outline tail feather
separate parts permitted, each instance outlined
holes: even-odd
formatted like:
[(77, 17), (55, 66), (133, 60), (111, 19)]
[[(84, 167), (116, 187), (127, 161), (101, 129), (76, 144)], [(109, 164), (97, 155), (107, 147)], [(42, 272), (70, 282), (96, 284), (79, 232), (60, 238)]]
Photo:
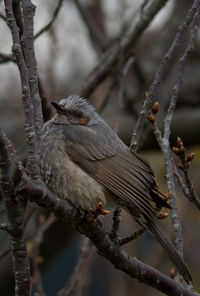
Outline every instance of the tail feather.
[(146, 217), (147, 224), (148, 228), (160, 244), (166, 251), (168, 255), (180, 274), (182, 275), (186, 282), (190, 282), (192, 279), (190, 274), (185, 264), (175, 248), (171, 242), (165, 234), (165, 233), (161, 231), (161, 230), (155, 221), (151, 219)]

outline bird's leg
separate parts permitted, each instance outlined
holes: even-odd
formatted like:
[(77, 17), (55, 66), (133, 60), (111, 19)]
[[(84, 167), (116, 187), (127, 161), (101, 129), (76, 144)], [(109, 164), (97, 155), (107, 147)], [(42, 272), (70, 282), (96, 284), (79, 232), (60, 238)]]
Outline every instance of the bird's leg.
[(111, 212), (108, 210), (104, 210), (103, 207), (103, 203), (101, 202), (99, 202), (96, 208), (97, 209), (90, 209), (90, 213), (91, 213), (93, 217), (92, 222), (98, 222), (97, 218), (99, 215), (103, 215), (103, 216), (108, 214)]

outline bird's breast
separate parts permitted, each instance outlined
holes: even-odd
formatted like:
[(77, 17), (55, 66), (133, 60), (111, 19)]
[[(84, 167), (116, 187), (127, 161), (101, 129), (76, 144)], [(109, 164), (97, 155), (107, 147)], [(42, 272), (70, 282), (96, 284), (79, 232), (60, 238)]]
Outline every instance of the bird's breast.
[(65, 147), (64, 142), (62, 136), (55, 135), (49, 136), (47, 135), (42, 137), (41, 146), (41, 154), (40, 161), (41, 175), (43, 180), (49, 189), (61, 199), (66, 199), (72, 203), (77, 207), (82, 207), (80, 208), (87, 209), (96, 208), (96, 207), (101, 200), (106, 207), (107, 201), (111, 202), (112, 198), (110, 193), (106, 191), (104, 187), (97, 182), (85, 172), (76, 164), (69, 158), (65, 151)]

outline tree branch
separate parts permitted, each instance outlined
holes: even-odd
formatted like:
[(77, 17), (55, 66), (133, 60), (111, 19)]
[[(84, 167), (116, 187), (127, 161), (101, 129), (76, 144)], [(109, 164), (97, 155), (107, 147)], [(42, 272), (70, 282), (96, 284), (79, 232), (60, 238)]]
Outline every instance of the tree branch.
[(74, 295), (79, 296), (83, 295), (84, 282), (83, 277), (83, 272), (84, 272), (85, 275), (85, 270), (83, 271), (84, 266), (85, 266), (88, 260), (89, 256), (91, 252), (92, 245), (91, 241), (87, 238), (85, 238), (82, 246), (76, 267), (71, 277), (64, 287), (58, 294), (58, 296), (70, 296)]
[(52, 26), (56, 19), (58, 15), (62, 5), (63, 1), (64, 0), (59, 0), (58, 4), (53, 14), (52, 18), (48, 24), (47, 24), (35, 34), (34, 39), (36, 39), (40, 36), (45, 32), (49, 30), (48, 29)]
[(37, 65), (34, 48), (34, 39), (33, 35), (34, 27), (34, 22), (35, 6), (31, 2), (31, 0), (22, 0), (23, 16), (24, 23), (23, 32), (23, 47), (24, 57), (28, 72), (28, 76), (30, 91), (33, 107), (33, 111), (35, 131), (37, 136), (37, 145), (39, 145), (39, 139), (41, 135), (41, 131), (43, 123), (43, 117), (42, 112), (41, 101), (38, 90), (38, 82)]
[[(137, 14), (129, 30), (125, 32), (119, 44), (115, 44), (112, 48), (107, 51), (104, 57), (97, 67), (90, 73), (85, 84), (82, 88), (81, 92), (81, 96), (85, 97), (89, 97), (96, 87), (98, 85), (113, 71), (113, 67), (118, 64), (118, 60), (120, 56), (120, 51), (122, 51), (125, 58), (129, 55), (138, 40), (141, 36), (143, 32), (148, 26), (154, 17), (162, 7), (166, 4), (167, 0), (154, 0), (150, 5), (146, 5), (146, 7), (142, 4), (144, 6), (143, 9), (139, 9)], [(146, 4), (146, 0), (145, 3)]]
[(139, 228), (132, 234), (124, 238), (121, 238), (119, 241), (119, 245), (121, 246), (130, 242), (136, 239), (143, 234), (146, 230), (146, 228), (141, 227)]
[(23, 225), (24, 211), (24, 202), (17, 199), (14, 192), (14, 186), (11, 179), (11, 165), (8, 150), (1, 131), (0, 132), (0, 161), (1, 177), (0, 182), (2, 189), (3, 198), (5, 203), (8, 219), (8, 223), (10, 226), (10, 243), (12, 254), (14, 271), (15, 281), (15, 296), (30, 296), (30, 270), (29, 263), (26, 250), (26, 245), (24, 241)]
[(30, 174), (33, 179), (38, 179), (39, 173), (38, 160), (39, 158), (37, 150), (37, 141), (34, 124), (34, 113), (29, 84), (28, 70), (24, 59), (23, 52), (20, 40), (19, 32), (18, 28), (13, 11), (12, 0), (4, 0), (7, 19), (8, 25), (11, 31), (13, 41), (13, 45), (12, 50), (16, 58), (16, 62), (19, 70), (21, 80), (22, 96), (24, 108), (25, 116), (25, 127), (26, 135), (28, 142), (28, 166)]
[(174, 39), (169, 49), (162, 60), (162, 61), (157, 71), (154, 79), (149, 89), (147, 98), (144, 103), (144, 104), (141, 109), (137, 122), (134, 129), (131, 141), (131, 147), (135, 150), (137, 150), (142, 133), (145, 120), (148, 113), (151, 109), (153, 105), (156, 93), (157, 90), (164, 77), (164, 76), (168, 69), (171, 61), (178, 47), (180, 47), (181, 43), (182, 43), (187, 29), (193, 19), (196, 12), (199, 6), (199, 0), (195, 0), (192, 6), (181, 25), (178, 30)]
[(65, 200), (57, 199), (52, 193), (32, 182), (21, 184), (18, 189), (19, 193), (40, 205), (45, 207), (54, 212), (55, 215), (60, 219), (66, 222), (75, 223), (77, 229), (88, 237), (96, 246), (99, 254), (109, 260), (116, 268), (121, 270), (133, 277), (134, 277), (142, 282), (147, 284), (170, 296), (176, 295), (191, 296), (198, 295), (185, 288), (180, 284), (166, 276), (157, 270), (143, 263), (135, 258), (131, 257), (109, 239), (101, 227), (96, 223), (91, 223), (91, 218), (81, 214), (79, 210), (75, 208)]

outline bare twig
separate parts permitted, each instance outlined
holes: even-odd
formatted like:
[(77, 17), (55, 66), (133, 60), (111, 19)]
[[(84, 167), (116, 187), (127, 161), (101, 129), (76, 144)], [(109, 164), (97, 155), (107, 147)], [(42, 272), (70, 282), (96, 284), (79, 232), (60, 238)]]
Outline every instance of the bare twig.
[(84, 22), (89, 33), (90, 38), (92, 42), (94, 45), (94, 47), (97, 51), (97, 53), (101, 53), (105, 48), (107, 44), (107, 39), (105, 35), (106, 34), (102, 35), (102, 33), (99, 27), (98, 28), (98, 24), (95, 23), (95, 19), (92, 16), (88, 9), (84, 7), (84, 5), (79, 1), (81, 0), (74, 0), (74, 4), (75, 4)]
[[(193, 14), (192, 28), (189, 40), (187, 46), (183, 55), (180, 60), (177, 78), (176, 83), (173, 89), (171, 98), (169, 106), (165, 120), (164, 131), (164, 136), (162, 137), (161, 133), (156, 125), (154, 121), (155, 119), (152, 113), (147, 117), (151, 122), (153, 126), (155, 135), (156, 135), (158, 142), (162, 149), (165, 163), (167, 172), (166, 176), (167, 180), (168, 189), (171, 194), (170, 198), (171, 212), (171, 217), (174, 234), (175, 245), (180, 255), (183, 257), (183, 244), (182, 229), (180, 221), (178, 217), (178, 213), (176, 203), (176, 197), (175, 199), (176, 194), (173, 170), (173, 164), (171, 160), (171, 152), (169, 140), (171, 131), (171, 124), (175, 108), (179, 90), (183, 80), (184, 66), (188, 55), (192, 48), (193, 48), (194, 40), (196, 36), (198, 25), (197, 27), (197, 22), (199, 22), (200, 5), (200, 1), (194, 1), (193, 7), (196, 4)], [(151, 110), (155, 109), (155, 103), (154, 105)]]
[(16, 58), (16, 62), (20, 73), (22, 91), (22, 95), (24, 107), (25, 117), (25, 128), (26, 134), (28, 141), (28, 166), (30, 175), (34, 179), (38, 179), (39, 173), (38, 161), (39, 157), (37, 151), (37, 142), (34, 124), (34, 119), (33, 106), (31, 98), (31, 94), (29, 84), (29, 80), (27, 67), (25, 63), (22, 49), (20, 39), (18, 27), (17, 27), (13, 11), (12, 0), (4, 0), (8, 25), (11, 31), (13, 41), (13, 45), (12, 49), (14, 54)]
[(150, 5), (146, 5), (143, 10), (138, 10), (138, 13), (135, 18), (130, 28), (127, 32), (123, 34), (123, 38), (121, 40), (119, 44), (115, 44), (112, 48), (107, 51), (103, 59), (100, 63), (92, 72), (89, 76), (86, 82), (81, 91), (81, 95), (84, 97), (89, 97), (90, 95), (96, 87), (100, 83), (113, 71), (113, 67), (118, 64), (118, 59), (120, 55), (120, 51), (124, 51), (123, 52), (125, 59), (127, 58), (135, 45), (137, 41), (144, 31), (148, 26), (154, 17), (162, 7), (166, 4), (167, 0), (154, 0)]
[(163, 59), (157, 71), (154, 79), (149, 89), (148, 96), (143, 105), (136, 124), (134, 129), (131, 141), (131, 147), (135, 150), (137, 150), (142, 133), (144, 124), (144, 122), (148, 113), (151, 109), (153, 105), (156, 93), (157, 90), (163, 78), (169, 67), (171, 61), (177, 49), (181, 44), (184, 38), (187, 29), (193, 19), (199, 5), (199, 1), (197, 0), (196, 0), (189, 11), (181, 25), (175, 37), (175, 38), (166, 54)]
[[(155, 122), (155, 117), (154, 119), (153, 115), (148, 117), (152, 124), (153, 130), (159, 145), (163, 153), (166, 168), (167, 172), (166, 176), (167, 180), (168, 189), (170, 193), (170, 204), (172, 207), (171, 214), (173, 229), (174, 229), (175, 245), (181, 256), (183, 257), (183, 247), (182, 230), (180, 222), (178, 216), (178, 212), (177, 212), (175, 196), (176, 196), (175, 185), (173, 175), (173, 165), (171, 161), (171, 151), (169, 143), (168, 133), (166, 134), (162, 137), (162, 135), (158, 127)], [(168, 132), (168, 126), (166, 126), (167, 125), (171, 124), (171, 121), (167, 120), (165, 120), (165, 128)], [(167, 118), (172, 115), (171, 114), (172, 110), (169, 106), (168, 111), (166, 118)]]
[(14, 192), (14, 186), (11, 179), (11, 165), (8, 150), (1, 131), (0, 132), (0, 161), (1, 177), (0, 182), (2, 189), (3, 198), (5, 202), (10, 230), (10, 244), (12, 253), (14, 270), (15, 282), (15, 296), (22, 296), (20, 295), (29, 296), (30, 294), (30, 269), (26, 250), (26, 246), (24, 240), (23, 226), (24, 210), (24, 203), (18, 200)]
[[(39, 138), (40, 138), (43, 121), (41, 101), (38, 90), (38, 82), (37, 65), (34, 48), (34, 40), (33, 36), (34, 26), (34, 21), (35, 7), (30, 0), (22, 0), (23, 16), (24, 23), (23, 34), (23, 44), (22, 42), (23, 47), (24, 57), (28, 72), (28, 76), (31, 98), (33, 106), (33, 111), (35, 131), (37, 136), (37, 150), (35, 150), (35, 154), (38, 153), (39, 147)], [(38, 162), (35, 163), (38, 165)]]
[(56, 19), (58, 15), (62, 5), (63, 1), (64, 0), (59, 0), (58, 4), (54, 12), (53, 11), (53, 15), (52, 18), (47, 25), (46, 25), (35, 34), (34, 39), (36, 39), (40, 36), (45, 32), (48, 31), (51, 26), (52, 26)]
[(119, 245), (121, 246), (130, 242), (136, 239), (143, 234), (146, 230), (146, 228), (141, 227), (139, 228), (132, 234), (124, 238), (121, 238), (119, 241)]
[(39, 250), (41, 243), (42, 243), (44, 234), (46, 231), (56, 220), (55, 216), (52, 213), (48, 218), (47, 220), (42, 222), (35, 237), (33, 241), (34, 245), (34, 250), (32, 255), (33, 263), (33, 269), (34, 273), (33, 275), (34, 283), (38, 292), (40, 296), (45, 296), (45, 293), (43, 288), (42, 281), (40, 273), (39, 264), (39, 257), (40, 253)]
[(85, 267), (91, 253), (92, 245), (91, 241), (87, 238), (85, 238), (82, 246), (76, 267), (71, 277), (64, 287), (58, 294), (58, 296), (70, 296), (74, 295), (79, 296), (83, 295), (83, 292), (85, 284), (84, 279), (83, 273), (84, 271), (84, 276), (86, 272)]
[(11, 54), (9, 55), (1, 53), (0, 54), (0, 64), (6, 63), (9, 62), (16, 62), (16, 61), (15, 57)]
[(186, 150), (180, 138), (178, 137), (177, 141), (178, 147), (173, 147), (173, 149), (174, 153), (178, 156), (181, 162), (181, 163), (178, 164), (178, 166), (183, 172), (185, 180), (187, 187), (185, 187), (183, 180), (176, 169), (176, 166), (173, 161), (174, 174), (175, 172), (176, 174), (176, 176), (178, 181), (186, 196), (189, 200), (190, 201), (196, 205), (196, 207), (200, 209), (200, 200), (195, 191), (191, 180), (189, 176), (189, 169), (191, 162), (192, 161), (194, 157), (194, 153), (190, 153), (187, 157), (186, 152)]
[(113, 215), (113, 222), (111, 231), (109, 235), (110, 239), (113, 241), (118, 242), (119, 230), (121, 219), (121, 208), (119, 207), (117, 207), (114, 212)]
[[(173, 166), (171, 162), (171, 151), (169, 141), (171, 130), (171, 124), (174, 112), (179, 91), (182, 84), (183, 79), (184, 67), (186, 60), (193, 47), (198, 28), (200, 16), (200, 0), (194, 1), (193, 8), (193, 17), (192, 28), (189, 40), (185, 51), (182, 57), (181, 56), (176, 83), (173, 89), (169, 107), (165, 121), (163, 141), (163, 145), (162, 147), (166, 165), (167, 169), (167, 174), (168, 190), (173, 193), (170, 200), (170, 204), (172, 208), (171, 215), (174, 232), (175, 240), (175, 245), (180, 254), (183, 256), (183, 242), (181, 225), (178, 216), (175, 197), (175, 187), (173, 175)], [(192, 8), (190, 12), (191, 14)]]
[(24, 227), (26, 227), (26, 226), (34, 213), (36, 209), (36, 205), (33, 205), (26, 216), (24, 222)]
[(173, 159), (171, 160), (172, 162), (174, 171), (174, 175), (177, 181), (177, 182), (182, 190), (184, 195), (189, 199), (190, 199), (190, 196), (188, 188), (185, 185), (183, 179), (179, 173), (177, 169), (176, 165)]
[(20, 179), (26, 179), (27, 177), (27, 173), (26, 175), (25, 169), (22, 163), (18, 154), (18, 153), (14, 147), (12, 143), (9, 139), (6, 134), (2, 132), (2, 136), (3, 138), (9, 153), (12, 158), (13, 159), (16, 166), (17, 167), (17, 171), (19, 175)]
[(111, 83), (111, 84), (103, 101), (102, 106), (101, 104), (99, 111), (97, 111), (101, 114), (102, 114), (106, 107), (108, 103), (114, 89), (116, 85), (116, 83), (115, 78)]
[(40, 77), (38, 77), (38, 84), (39, 92), (42, 102), (42, 109), (43, 117), (45, 122), (51, 119), (55, 112), (53, 107), (50, 103), (50, 99), (44, 87), (43, 86), (42, 82)]

